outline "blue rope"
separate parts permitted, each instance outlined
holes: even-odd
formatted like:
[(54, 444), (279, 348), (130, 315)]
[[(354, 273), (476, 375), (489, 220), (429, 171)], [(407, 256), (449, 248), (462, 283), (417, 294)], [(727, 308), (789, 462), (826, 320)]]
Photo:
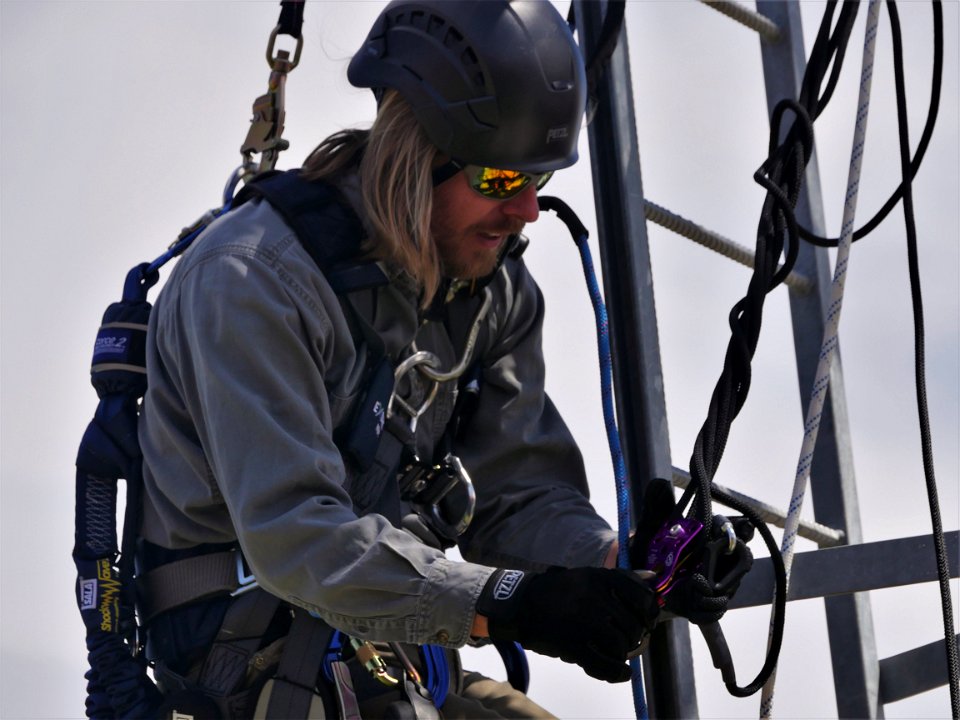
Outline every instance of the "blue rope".
[[(629, 534), (631, 527), (629, 500), (629, 488), (614, 410), (612, 372), (612, 354), (610, 349), (608, 316), (597, 279), (585, 231), (575, 241), (581, 256), (583, 269), (595, 315), (601, 379), (601, 400), (607, 437), (613, 465), (616, 487), (619, 544), (617, 561), (618, 567), (630, 569), (629, 552)], [(644, 694), (641, 663), (638, 656), (630, 660), (635, 713), (638, 720), (647, 720), (649, 716)]]

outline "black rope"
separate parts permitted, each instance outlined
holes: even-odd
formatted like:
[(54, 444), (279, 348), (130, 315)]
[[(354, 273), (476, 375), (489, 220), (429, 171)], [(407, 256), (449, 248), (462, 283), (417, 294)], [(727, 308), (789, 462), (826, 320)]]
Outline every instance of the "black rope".
[[(827, 52), (811, 53), (806, 74), (811, 77), (823, 77), (828, 67), (833, 67), (826, 87), (816, 103), (816, 113), (811, 116), (814, 121), (827, 105), (836, 87), (842, 67), (853, 26), (853, 20), (858, 10), (857, 3), (845, 3), (841, 9), (841, 14), (838, 19), (835, 32), (830, 35), (830, 22), (822, 22), (818, 32), (818, 41), (825, 45)], [(799, 100), (805, 107), (810, 107), (810, 93), (819, 92), (819, 84), (810, 86), (802, 82)], [(831, 17), (834, 10), (830, 5), (824, 19)], [(812, 75), (810, 69), (812, 65)]]
[(775, 670), (782, 644), (785, 620), (786, 592), (780, 592), (780, 588), (786, 588), (786, 571), (778, 546), (770, 530), (760, 516), (745, 502), (717, 488), (713, 488), (713, 495), (725, 505), (738, 511), (746, 517), (761, 535), (768, 549), (773, 566), (775, 579), (774, 607), (771, 636), (763, 666), (753, 681), (742, 687), (736, 684), (735, 672), (731, 663), (728, 670), (723, 675), (728, 692), (735, 697), (747, 697), (754, 694), (762, 688)]
[[(925, 125), (913, 158), (910, 162), (909, 179), (913, 179), (918, 171), (929, 144), (936, 121), (939, 109), (942, 85), (943, 59), (943, 15), (940, 0), (933, 0), (933, 27), (934, 31), (933, 64), (930, 99)], [(901, 183), (879, 210), (865, 225), (853, 232), (852, 241), (857, 241), (870, 233), (882, 222), (902, 198), (905, 184)], [(800, 233), (802, 238), (812, 244), (822, 247), (836, 247), (840, 239), (822, 237), (801, 226)]]
[[(729, 315), (730, 337), (721, 374), (711, 396), (706, 419), (696, 439), (690, 462), (691, 481), (677, 505), (682, 509), (692, 500), (689, 514), (701, 521), (708, 536), (712, 523), (712, 498), (714, 494), (749, 518), (764, 539), (774, 563), (776, 586), (774, 601), (773, 632), (763, 667), (755, 680), (743, 688), (737, 685), (731, 661), (723, 673), (728, 692), (737, 697), (750, 696), (762, 688), (775, 669), (781, 648), (787, 593), (786, 575), (781, 555), (769, 529), (750, 509), (716, 489), (712, 482), (722, 457), (733, 422), (745, 403), (751, 383), (751, 362), (758, 343), (766, 295), (783, 281), (795, 264), (799, 250), (800, 232), (794, 211), (802, 188), (805, 170), (813, 151), (813, 123), (833, 94), (859, 4), (843, 2), (835, 29), (830, 30), (837, 3), (831, 0), (828, 4), (813, 46), (797, 100), (783, 99), (772, 111), (768, 158), (754, 174), (754, 180), (767, 190), (758, 225), (754, 267), (746, 295), (735, 304)], [(788, 115), (793, 118), (785, 134), (782, 129)]]
[(901, 32), (897, 8), (894, 0), (887, 0), (887, 8), (890, 16), (893, 47), (901, 167), (903, 179), (901, 187), (906, 230), (909, 272), (914, 322), (915, 375), (918, 411), (920, 426), (922, 457), (934, 539), (943, 616), (952, 713), (955, 718), (960, 717), (960, 691), (957, 684), (960, 671), (951, 600), (949, 564), (945, 546), (934, 470), (932, 444), (926, 394), (924, 324), (919, 268), (916, 227), (912, 191), (912, 179)]
[(618, 43), (620, 32), (624, 22), (625, 10), (625, 0), (611, 0), (608, 4), (607, 9), (597, 42), (591, 56), (585, 65), (588, 93), (588, 97), (594, 97), (598, 83), (603, 74)]
[[(626, 0), (609, 0), (601, 28), (594, 47), (589, 58), (585, 62), (585, 72), (587, 83), (587, 96), (588, 100), (587, 117), (591, 119), (596, 103), (596, 89), (602, 76), (606, 69), (617, 46), (624, 23)], [(572, 32), (576, 30), (574, 4), (571, 3), (567, 17), (567, 22)], [(581, 45), (584, 40), (581, 36)]]
[[(802, 185), (804, 172), (812, 153), (813, 141), (812, 121), (822, 112), (824, 102), (830, 98), (835, 80), (829, 79), (826, 92), (821, 96), (820, 91), (832, 63), (835, 73), (840, 68), (859, 3), (843, 3), (835, 29), (830, 29), (837, 2), (833, 0), (828, 3), (802, 82), (798, 100), (783, 100), (775, 106), (771, 118), (769, 156), (753, 177), (767, 192), (758, 226), (754, 270), (745, 296), (733, 306), (729, 318), (731, 333), (722, 371), (711, 398), (706, 419), (696, 440), (690, 463), (692, 480), (680, 501), (681, 508), (694, 499), (691, 512), (709, 531), (712, 518), (710, 503), (712, 480), (721, 460), (733, 421), (741, 410), (748, 394), (751, 380), (751, 361), (757, 346), (766, 295), (784, 280), (795, 264), (799, 245), (799, 230), (794, 211)], [(781, 127), (788, 113), (792, 114), (793, 122), (781, 141)], [(779, 270), (781, 255), (785, 259)]]

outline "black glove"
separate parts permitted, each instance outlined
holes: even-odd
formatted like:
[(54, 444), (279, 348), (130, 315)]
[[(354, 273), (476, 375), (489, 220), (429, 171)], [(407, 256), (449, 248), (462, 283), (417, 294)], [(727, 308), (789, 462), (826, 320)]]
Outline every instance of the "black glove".
[(592, 677), (610, 682), (624, 682), (632, 676), (626, 657), (654, 627), (659, 609), (653, 589), (630, 571), (598, 568), (553, 568), (540, 575), (511, 570), (498, 570), (488, 580), (477, 603), (477, 612), (487, 617), (490, 637), (494, 640), (516, 641), (529, 650), (579, 665)]
[[(662, 604), (669, 613), (681, 616), (698, 625), (715, 622), (721, 619), (743, 576), (752, 566), (753, 556), (746, 543), (752, 537), (753, 527), (741, 517), (730, 521), (718, 515), (713, 518), (710, 535), (698, 537), (687, 549), (691, 554), (683, 569), (678, 570), (674, 580), (660, 596)], [(672, 485), (669, 481), (657, 478), (648, 483), (636, 531), (631, 539), (629, 554), (631, 565), (634, 569), (648, 569), (650, 564), (649, 545), (655, 535), (676, 512)], [(734, 543), (731, 551), (727, 523), (734, 533)]]

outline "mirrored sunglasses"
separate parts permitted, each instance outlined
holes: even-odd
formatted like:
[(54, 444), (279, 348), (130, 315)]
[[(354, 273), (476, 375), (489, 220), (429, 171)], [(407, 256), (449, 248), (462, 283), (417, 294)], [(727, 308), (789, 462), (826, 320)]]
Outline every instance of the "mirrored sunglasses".
[(532, 184), (539, 190), (548, 182), (552, 175), (552, 171), (538, 174), (512, 170), (505, 170), (461, 163), (455, 160), (451, 160), (433, 171), (433, 185), (437, 186), (462, 170), (465, 174), (471, 188), (483, 197), (498, 200), (504, 200), (514, 197)]

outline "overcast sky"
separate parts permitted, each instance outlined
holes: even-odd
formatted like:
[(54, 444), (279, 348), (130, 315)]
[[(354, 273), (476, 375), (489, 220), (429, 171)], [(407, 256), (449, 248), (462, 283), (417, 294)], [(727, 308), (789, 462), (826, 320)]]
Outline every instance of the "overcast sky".
[[(73, 464), (77, 444), (97, 402), (88, 380), (90, 351), (103, 308), (118, 299), (126, 270), (157, 256), (185, 225), (219, 202), (224, 182), (238, 162), (253, 100), (267, 88), (266, 40), (277, 16), (277, 2), (39, 1), (1, 0), (0, 213), (2, 237), (2, 412), (0, 718), (70, 718), (83, 716), (84, 637), (73, 595)], [(766, 155), (768, 121), (756, 35), (697, 2), (629, 2), (627, 18), (644, 190), (648, 198), (751, 247), (763, 196), (751, 177)], [(930, 532), (921, 464), (913, 384), (912, 333), (902, 212), (896, 211), (874, 234), (853, 246), (840, 334), (863, 531), (867, 542)], [(945, 78), (938, 127), (914, 188), (926, 315), (928, 393), (945, 529), (958, 529), (958, 327), (960, 200), (958, 134), (958, 4), (947, 1)], [(745, 291), (750, 272), (663, 230), (649, 226), (673, 463), (685, 468), (730, 336), (725, 315)], [(582, 444), (597, 508), (614, 524), (616, 517), (613, 484), (602, 424), (592, 313), (575, 250), (560, 222), (546, 216), (530, 228), (527, 258), (547, 297), (546, 344), (549, 390)], [(801, 441), (805, 401), (798, 396), (786, 293), (781, 288), (768, 299), (749, 401), (734, 426), (717, 481), (780, 506), (787, 506)], [(383, 3), (329, 1), (308, 3), (303, 58), (288, 83), (287, 150), (278, 166), (295, 167), (318, 141), (334, 130), (368, 123), (375, 109), (371, 95), (346, 83), (345, 68)], [(837, 716), (821, 601), (790, 604), (774, 715), (786, 718)], [(899, 181), (889, 19), (882, 13), (857, 225), (879, 207)], [(816, 127), (828, 231), (835, 235), (840, 225), (858, 87), (864, 11), (851, 38), (842, 84)], [(564, 718), (632, 718), (631, 688), (598, 683), (558, 661), (532, 656), (532, 696)], [(879, 658), (942, 638), (937, 587), (932, 584), (870, 593)], [(926, 113), (931, 69), (931, 15), (928, 3), (902, 2), (911, 129), (915, 143)], [(732, 612), (723, 622), (742, 681), (758, 671), (766, 641), (767, 609)], [(756, 717), (759, 700), (730, 698), (695, 632), (696, 680), (702, 717)], [(597, 241), (585, 130), (578, 166), (558, 174), (549, 187), (579, 213)], [(948, 692), (943, 688), (885, 708), (887, 717), (950, 717)], [(499, 662), (487, 652), (465, 651), (465, 664), (502, 677)], [(803, 15), (808, 49), (824, 5), (805, 1)]]

